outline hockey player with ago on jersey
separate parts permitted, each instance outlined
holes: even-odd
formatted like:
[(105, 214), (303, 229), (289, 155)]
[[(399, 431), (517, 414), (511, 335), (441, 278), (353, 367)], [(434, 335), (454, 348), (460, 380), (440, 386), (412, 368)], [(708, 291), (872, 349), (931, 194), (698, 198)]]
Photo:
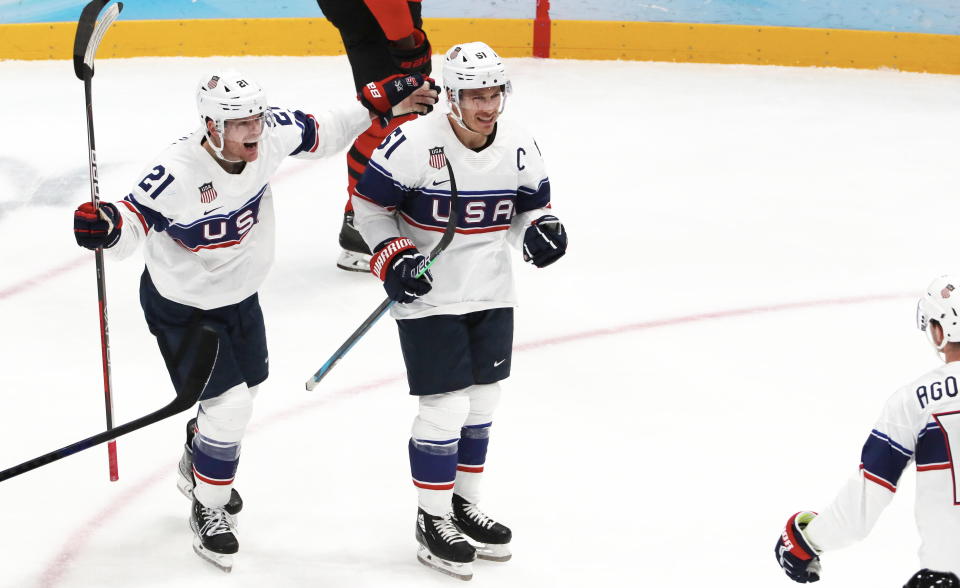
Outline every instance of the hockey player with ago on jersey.
[[(550, 187), (538, 146), (527, 132), (498, 122), (512, 87), (500, 57), (485, 43), (473, 42), (455, 46), (446, 53), (441, 76), (450, 111), (444, 116), (427, 116), (400, 126), (375, 150), (352, 196), (357, 228), (372, 251), (371, 269), (382, 281), (390, 298), (400, 303), (393, 306), (411, 394), (419, 398), (419, 408), (408, 444), (411, 472), (419, 497), (416, 532), (420, 562), (458, 578), (470, 580), (474, 558), (507, 561), (512, 531), (477, 509), (493, 414), (500, 397), (499, 381), (510, 376), (515, 298), (510, 243), (522, 250), (524, 259), (542, 268), (563, 256), (568, 240), (563, 225), (550, 212)], [(457, 185), (456, 234), (427, 272), (420, 277), (427, 260), (419, 251), (428, 251), (440, 240), (449, 219), (453, 176)], [(447, 159), (455, 174), (447, 174)]]
[[(269, 372), (264, 323), (257, 292), (273, 262), (275, 233), (271, 177), (287, 156), (310, 159), (341, 153), (359, 132), (370, 125), (372, 115), (360, 106), (315, 115), (268, 106), (265, 93), (255, 81), (231, 70), (205, 76), (196, 89), (201, 128), (170, 146), (152, 161), (129, 193), (120, 203), (101, 202), (99, 212), (87, 201), (74, 212), (74, 231), (78, 244), (89, 249), (104, 248), (117, 260), (129, 256), (143, 242), (145, 266), (140, 285), (140, 301), (150, 332), (155, 335), (174, 387), (179, 390), (185, 381), (198, 331), (206, 325), (218, 332), (218, 352), (200, 399), (198, 415), (188, 423), (186, 445), (180, 462), (178, 487), (192, 502), (190, 519), (196, 553), (228, 572), (239, 547), (235, 517), (243, 504), (232, 486), (239, 461), (241, 440), (252, 413), (253, 399)], [(396, 112), (425, 111), (436, 99), (415, 93), (397, 101)]]
[(887, 401), (862, 450), (859, 472), (842, 489), (832, 504), (819, 514), (807, 511), (795, 513), (788, 521), (775, 547), (777, 561), (789, 577), (799, 583), (819, 581), (820, 556), (823, 552), (841, 548), (865, 537), (893, 497), (900, 477), (912, 460), (917, 471), (915, 517), (921, 540), (919, 556), (922, 567), (903, 588), (960, 588), (960, 481), (952, 455), (960, 455), (960, 283), (959, 276), (943, 276), (933, 281), (918, 303), (917, 318), (919, 328), (925, 332), (945, 363), (895, 392)]

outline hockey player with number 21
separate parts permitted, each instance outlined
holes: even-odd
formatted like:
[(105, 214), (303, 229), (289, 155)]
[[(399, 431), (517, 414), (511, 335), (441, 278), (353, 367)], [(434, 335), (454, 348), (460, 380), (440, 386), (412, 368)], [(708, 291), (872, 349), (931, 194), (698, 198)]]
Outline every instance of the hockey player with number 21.
[[(168, 147), (150, 163), (129, 194), (118, 203), (102, 202), (98, 213), (88, 201), (74, 212), (74, 231), (78, 244), (89, 249), (104, 248), (116, 259), (128, 256), (143, 242), (146, 267), (140, 282), (140, 300), (149, 329), (155, 335), (174, 387), (180, 387), (185, 378), (195, 335), (204, 324), (217, 331), (220, 350), (200, 399), (198, 415), (187, 424), (187, 442), (180, 462), (178, 488), (192, 500), (190, 524), (195, 534), (194, 551), (227, 572), (239, 547), (234, 519), (243, 502), (232, 486), (239, 461), (241, 440), (252, 413), (253, 399), (269, 372), (265, 328), (257, 292), (273, 262), (275, 233), (271, 176), (288, 156), (309, 159), (340, 154), (371, 121), (370, 113), (359, 105), (315, 115), (269, 106), (263, 89), (251, 79), (231, 70), (205, 75), (195, 90), (202, 127)], [(406, 95), (396, 105), (402, 112), (415, 109), (419, 96)]]
[(911, 462), (915, 462), (917, 472), (915, 516), (921, 540), (919, 559), (923, 568), (907, 581), (904, 588), (960, 588), (960, 479), (952, 456), (960, 454), (960, 317), (960, 276), (942, 276), (932, 282), (918, 303), (917, 322), (945, 363), (896, 391), (887, 401), (862, 450), (859, 471), (843, 488), (832, 504), (819, 514), (807, 511), (795, 513), (788, 521), (775, 547), (777, 561), (792, 580), (803, 583), (819, 581), (821, 553), (843, 547), (865, 537), (895, 494), (900, 476)]
[[(538, 147), (530, 135), (513, 126), (497, 122), (512, 88), (501, 58), (485, 43), (475, 42), (454, 46), (445, 56), (442, 74), (449, 110), (446, 116), (425, 116), (397, 128), (374, 152), (352, 195), (357, 228), (372, 251), (371, 268), (396, 304), (391, 311), (397, 322), (410, 393), (419, 397), (419, 409), (408, 445), (411, 471), (419, 499), (416, 537), (421, 546), (417, 558), (426, 565), (462, 579), (471, 579), (474, 558), (507, 561), (512, 531), (477, 509), (494, 409), (500, 398), (500, 382), (510, 374), (515, 298), (509, 243), (522, 250), (524, 259), (541, 268), (563, 256), (568, 240), (563, 226), (550, 211), (550, 187)], [(426, 273), (425, 255), (440, 240), (449, 220), (452, 182), (458, 189), (456, 234)], [(453, 168), (453, 183), (446, 166)]]

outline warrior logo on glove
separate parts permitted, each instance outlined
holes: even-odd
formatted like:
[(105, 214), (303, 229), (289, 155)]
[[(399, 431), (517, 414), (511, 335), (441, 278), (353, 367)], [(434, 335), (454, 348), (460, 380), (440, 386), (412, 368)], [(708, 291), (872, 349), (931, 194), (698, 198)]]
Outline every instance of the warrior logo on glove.
[(383, 242), (376, 247), (370, 264), (371, 272), (384, 282), (384, 287), (389, 298), (400, 303), (412, 302), (432, 290), (432, 275), (427, 269), (428, 261), (418, 250), (410, 238), (393, 238)]

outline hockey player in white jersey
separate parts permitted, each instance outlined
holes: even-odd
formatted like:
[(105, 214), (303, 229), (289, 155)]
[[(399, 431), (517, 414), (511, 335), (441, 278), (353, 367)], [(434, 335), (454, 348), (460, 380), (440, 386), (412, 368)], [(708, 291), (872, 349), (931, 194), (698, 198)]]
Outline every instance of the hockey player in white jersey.
[[(237, 72), (224, 71), (205, 76), (196, 89), (201, 128), (167, 148), (149, 164), (128, 195), (118, 203), (102, 202), (98, 211), (87, 201), (74, 214), (75, 236), (79, 245), (92, 249), (103, 247), (117, 260), (131, 254), (142, 242), (146, 266), (140, 284), (140, 300), (149, 329), (156, 337), (173, 384), (178, 390), (184, 380), (195, 336), (201, 325), (213, 326), (220, 338), (217, 358), (201, 397), (198, 415), (188, 424), (178, 486), (192, 501), (190, 524), (195, 534), (194, 551), (227, 572), (239, 547), (234, 517), (243, 504), (232, 486), (239, 461), (241, 440), (252, 413), (253, 399), (269, 372), (264, 323), (257, 292), (273, 262), (275, 233), (271, 177), (286, 157), (318, 158), (341, 153), (359, 132), (370, 125), (371, 115), (359, 105), (350, 109), (314, 114), (268, 106), (265, 93), (255, 81)], [(397, 112), (421, 111), (421, 95), (398, 96)]]
[(904, 588), (960, 588), (960, 543), (960, 480), (952, 454), (960, 455), (960, 290), (960, 276), (943, 276), (933, 281), (919, 301), (917, 316), (919, 328), (925, 333), (946, 363), (896, 391), (888, 400), (863, 447), (858, 473), (844, 486), (832, 504), (818, 514), (810, 511), (799, 512), (790, 517), (775, 546), (775, 557), (788, 576), (799, 583), (819, 581), (821, 554), (850, 544), (865, 537), (895, 494), (900, 476), (912, 461), (917, 469), (915, 516), (921, 540), (919, 559), (923, 568), (908, 581)]
[[(397, 128), (375, 151), (353, 194), (356, 226), (373, 252), (371, 270), (382, 280), (389, 297), (400, 303), (391, 308), (398, 325), (410, 392), (419, 397), (419, 409), (408, 445), (411, 472), (419, 497), (416, 537), (421, 546), (417, 557), (424, 564), (462, 579), (470, 579), (475, 557), (498, 561), (510, 559), (511, 530), (477, 509), (493, 414), (500, 397), (499, 381), (510, 375), (515, 298), (510, 243), (520, 250), (525, 260), (543, 268), (563, 256), (568, 240), (563, 226), (550, 211), (550, 186), (537, 143), (521, 129), (498, 122), (512, 88), (501, 58), (484, 42), (459, 44), (446, 53), (442, 76), (450, 111), (444, 116), (425, 116)], [(417, 278), (426, 261), (420, 251), (430, 251), (443, 234), (450, 214), (451, 180), (445, 165), (449, 159), (458, 189), (456, 235), (424, 276)]]

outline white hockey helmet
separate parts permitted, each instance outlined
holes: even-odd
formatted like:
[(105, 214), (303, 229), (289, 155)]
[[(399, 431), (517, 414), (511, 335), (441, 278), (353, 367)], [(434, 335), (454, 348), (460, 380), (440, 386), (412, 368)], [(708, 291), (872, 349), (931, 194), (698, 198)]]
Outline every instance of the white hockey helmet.
[[(459, 110), (460, 90), (485, 88), (501, 86), (503, 92), (499, 113), (503, 112), (508, 94), (512, 93), (512, 86), (501, 58), (490, 46), (483, 42), (471, 42), (456, 45), (447, 51), (442, 68), (443, 85), (448, 91), (448, 98), (451, 104), (451, 110), (460, 125), (464, 127)], [(457, 112), (452, 108), (455, 104)]]
[(210, 119), (214, 122), (216, 131), (221, 136), (221, 142), (218, 148), (208, 135), (208, 140), (219, 157), (223, 159), (222, 153), (225, 124), (227, 120), (244, 118), (259, 114), (264, 115), (264, 132), (271, 117), (265, 116), (269, 110), (265, 92), (258, 83), (233, 70), (224, 70), (205, 75), (199, 82), (197, 90), (197, 105), (200, 118), (206, 130), (206, 119)]
[[(927, 333), (931, 341), (938, 350), (942, 350), (948, 342), (960, 343), (960, 278), (948, 275), (939, 277), (930, 284), (918, 302), (917, 315), (918, 328)], [(944, 336), (943, 342), (938, 346), (933, 340), (929, 325), (930, 321), (935, 321), (941, 326)]]

